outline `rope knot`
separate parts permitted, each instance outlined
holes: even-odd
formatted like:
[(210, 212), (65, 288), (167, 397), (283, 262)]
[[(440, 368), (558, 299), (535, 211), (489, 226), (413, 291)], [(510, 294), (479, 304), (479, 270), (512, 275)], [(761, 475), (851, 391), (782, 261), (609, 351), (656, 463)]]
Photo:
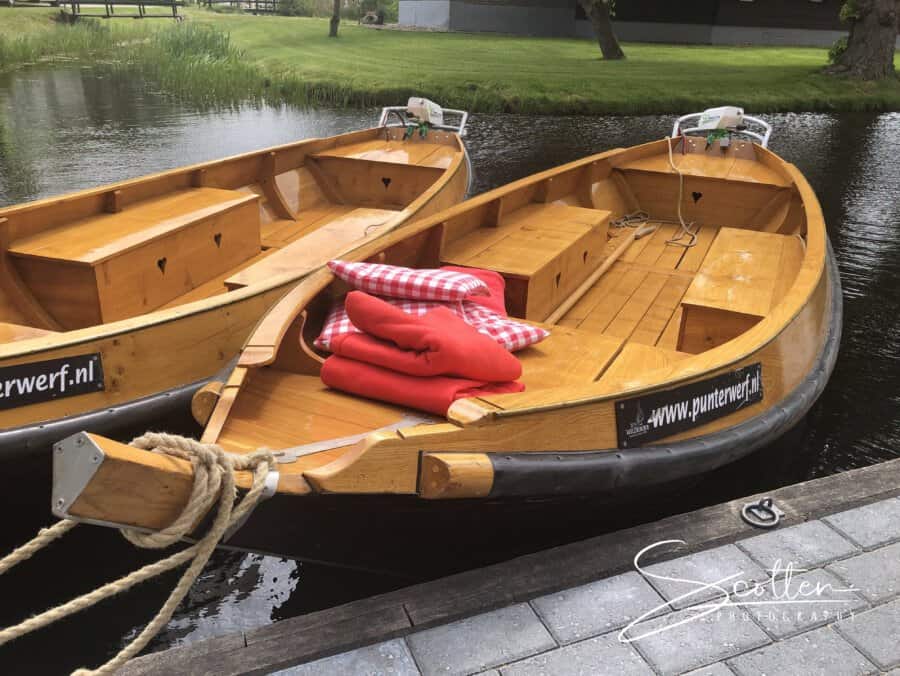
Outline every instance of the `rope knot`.
[[(191, 493), (183, 510), (174, 522), (161, 531), (149, 533), (127, 528), (121, 529), (123, 536), (131, 543), (144, 548), (166, 548), (178, 542), (191, 533), (216, 500), (220, 498), (220, 510), (226, 508), (230, 515), (236, 496), (233, 475), (234, 471), (250, 470), (254, 475), (254, 489), (263, 482), (268, 471), (275, 463), (270, 451), (262, 450), (246, 455), (230, 454), (217, 444), (205, 444), (190, 438), (166, 433), (150, 432), (132, 440), (131, 445), (140, 449), (163, 454), (189, 461), (192, 466), (194, 480)], [(249, 495), (255, 491), (252, 487), (242, 505), (249, 503), (255, 506), (259, 497)]]
[[(77, 676), (105, 676), (113, 673), (130, 659), (139, 653), (169, 620), (227, 531), (236, 524), (241, 523), (262, 498), (267, 475), (275, 463), (271, 451), (264, 449), (245, 455), (233, 455), (214, 444), (204, 444), (189, 438), (163, 433), (148, 433), (131, 441), (134, 447), (180, 458), (191, 462), (194, 474), (192, 491), (182, 512), (170, 526), (158, 533), (147, 533), (125, 528), (120, 530), (127, 539), (139, 547), (162, 548), (174, 544), (190, 533), (202, 517), (218, 502), (217, 509), (209, 530), (198, 542), (79, 597), (24, 620), (17, 625), (0, 630), (0, 646), (19, 637), (94, 605), (100, 601), (127, 590), (142, 582), (190, 562), (188, 567), (158, 613), (131, 643), (105, 664), (95, 670), (78, 669)], [(62, 520), (50, 528), (44, 529), (32, 540), (0, 560), (0, 574), (36, 553), (77, 525), (76, 521)], [(236, 504), (235, 471), (252, 471), (252, 484), (246, 495)]]

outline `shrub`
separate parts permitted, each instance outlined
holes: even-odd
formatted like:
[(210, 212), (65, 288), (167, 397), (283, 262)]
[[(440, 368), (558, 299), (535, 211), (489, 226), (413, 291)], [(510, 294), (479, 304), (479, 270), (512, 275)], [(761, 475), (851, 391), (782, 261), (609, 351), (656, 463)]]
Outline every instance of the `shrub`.
[(848, 45), (848, 38), (844, 36), (835, 41), (829, 50), (828, 55), (829, 64), (830, 63), (835, 65), (846, 50)]

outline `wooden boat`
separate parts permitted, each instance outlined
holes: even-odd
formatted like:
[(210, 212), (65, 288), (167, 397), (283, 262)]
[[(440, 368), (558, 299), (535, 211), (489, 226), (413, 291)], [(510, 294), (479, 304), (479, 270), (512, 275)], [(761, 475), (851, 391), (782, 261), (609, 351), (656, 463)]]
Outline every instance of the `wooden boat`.
[[(504, 276), (510, 314), (550, 329), (550, 338), (516, 353), (523, 365), (525, 392), (461, 399), (451, 405), (445, 419), (422, 417), (396, 406), (327, 389), (318, 377), (323, 355), (311, 347), (330, 302), (348, 289), (325, 267), (300, 282), (264, 317), (245, 346), (235, 370), (219, 390), (198, 394), (193, 411), (206, 425), (202, 440), (241, 454), (263, 447), (280, 450), (277, 491), (228, 544), (301, 557), (324, 558), (321, 542), (337, 536), (342, 561), (378, 565), (368, 545), (378, 538), (397, 549), (397, 526), (417, 514), (414, 549), (443, 552), (450, 541), (462, 549), (475, 532), (483, 543), (507, 534), (520, 541), (529, 528), (521, 519), (509, 529), (485, 527), (489, 513), (581, 496), (616, 496), (696, 477), (741, 458), (784, 434), (801, 420), (824, 388), (836, 359), (842, 316), (840, 285), (818, 200), (799, 170), (764, 147), (769, 131), (751, 136), (734, 129), (710, 138), (693, 135), (681, 120), (671, 138), (596, 155), (512, 183), (396, 231), (355, 251), (348, 258), (424, 268), (449, 263), (495, 270)], [(178, 514), (189, 480), (176, 492), (161, 494), (130, 479), (125, 496), (115, 477), (187, 477), (187, 465), (161, 467), (150, 454), (91, 435), (80, 439), (89, 454), (100, 452), (110, 464), (103, 476), (66, 493), (70, 506), (58, 513), (79, 519), (157, 527)], [(440, 504), (459, 516), (465, 504), (472, 514), (467, 535), (451, 534)], [(654, 232), (639, 239), (625, 216), (642, 210)]]
[(390, 115), (403, 110), (385, 109), (378, 127), (321, 139), (311, 139), (79, 192), (0, 209), (0, 456), (27, 453), (46, 459), (50, 443), (79, 429), (116, 430), (141, 428), (187, 406), (194, 391), (218, 372), (229, 369), (256, 322), (296, 281), (329, 259), (385, 235), (400, 225), (447, 208), (465, 198), (469, 179), (468, 159), (460, 137), (463, 125), (439, 125), (424, 137), (404, 138), (406, 129)]

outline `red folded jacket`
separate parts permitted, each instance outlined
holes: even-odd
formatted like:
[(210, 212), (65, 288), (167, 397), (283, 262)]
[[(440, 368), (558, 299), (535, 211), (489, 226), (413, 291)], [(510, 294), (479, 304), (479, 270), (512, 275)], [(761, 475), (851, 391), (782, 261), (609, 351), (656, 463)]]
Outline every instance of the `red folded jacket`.
[(423, 377), (410, 375), (333, 354), (322, 364), (321, 379), (327, 386), (353, 394), (425, 411), (444, 416), (455, 399), (491, 394), (521, 392), (525, 386), (517, 382), (486, 383), (478, 380), (440, 376)]
[(362, 333), (341, 334), (332, 339), (330, 348), (334, 354), (414, 376), (452, 375), (486, 382), (511, 381), (521, 376), (521, 363), (496, 341), (478, 331), (447, 308), (437, 307), (420, 316), (407, 314), (394, 305), (360, 291), (352, 291), (346, 295), (345, 309), (349, 319)]

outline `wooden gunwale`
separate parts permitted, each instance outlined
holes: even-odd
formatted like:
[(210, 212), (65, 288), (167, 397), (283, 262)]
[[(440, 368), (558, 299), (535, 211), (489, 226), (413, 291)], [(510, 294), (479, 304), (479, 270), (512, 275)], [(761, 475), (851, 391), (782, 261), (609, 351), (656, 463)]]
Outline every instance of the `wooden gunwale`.
[[(166, 324), (236, 306), (245, 301), (269, 292), (283, 288), (314, 271), (316, 267), (275, 276), (266, 282), (177, 306), (114, 322), (0, 345), (0, 360), (23, 358), (51, 350), (63, 349), (128, 334), (138, 330)], [(383, 128), (374, 127), (322, 139), (316, 138), (237, 155), (80, 191), (72, 195), (46, 198), (20, 205), (0, 209), (0, 220), (12, 214), (36, 210), (51, 204), (60, 204), (77, 198), (101, 196), (116, 190), (179, 174), (189, 174), (232, 161), (257, 156), (262, 157), (274, 151), (285, 150), (317, 141), (329, 143), (329, 148), (369, 134), (379, 134)], [(466, 151), (459, 137), (454, 135), (458, 151), (451, 163), (444, 171), (444, 175), (406, 208), (398, 212), (380, 232), (355, 243), (339, 255), (347, 256), (358, 248), (387, 235), (405, 224), (411, 215), (428, 206), (467, 165)]]

